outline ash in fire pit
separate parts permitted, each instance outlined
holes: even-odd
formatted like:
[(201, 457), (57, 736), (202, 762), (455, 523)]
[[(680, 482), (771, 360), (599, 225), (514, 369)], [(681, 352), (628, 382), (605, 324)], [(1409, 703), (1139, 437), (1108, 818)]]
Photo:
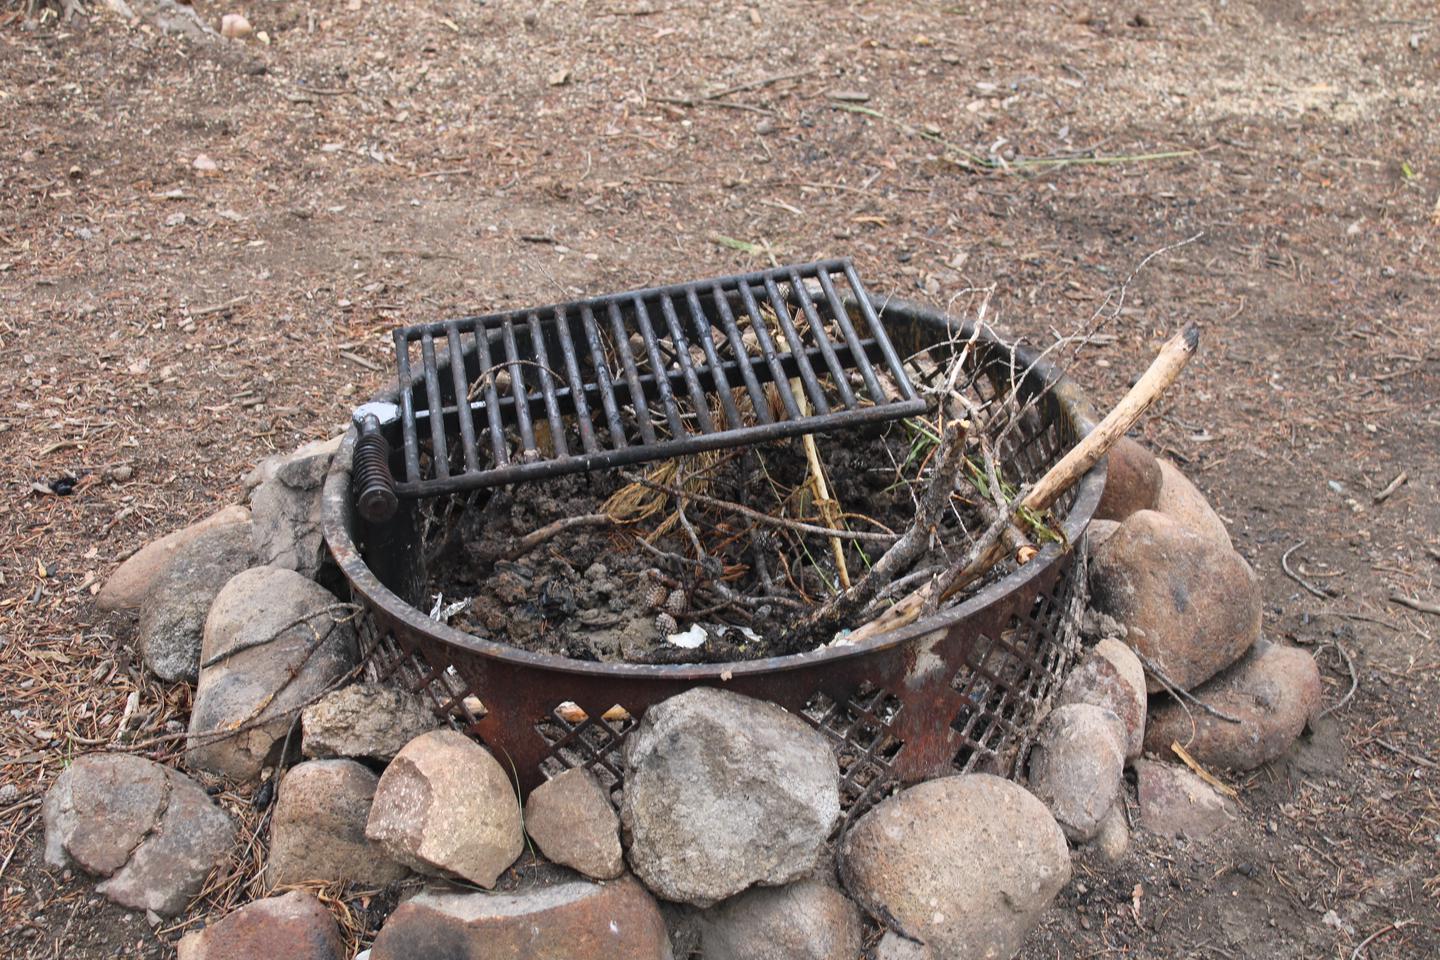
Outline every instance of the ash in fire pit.
[[(864, 576), (912, 521), (939, 442), (934, 423), (917, 418), (840, 437), (796, 438), (736, 451), (716, 451), (626, 471), (575, 475), (500, 489), (436, 508), (431, 537), (432, 562), (428, 594), (459, 629), (523, 648), (586, 660), (656, 663), (748, 660), (799, 652), (834, 640), (836, 632), (813, 622), (815, 609)], [(984, 523), (973, 501), (958, 495), (937, 524), (934, 552), (895, 574), (914, 582), (960, 554)]]

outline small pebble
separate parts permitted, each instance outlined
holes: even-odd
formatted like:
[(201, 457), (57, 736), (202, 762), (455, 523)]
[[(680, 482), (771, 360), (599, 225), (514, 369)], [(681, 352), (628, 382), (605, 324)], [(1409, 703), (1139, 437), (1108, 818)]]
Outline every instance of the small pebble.
[(232, 13), (223, 15), (221, 22), (221, 35), (230, 39), (243, 39), (253, 34), (253, 27), (245, 15)]

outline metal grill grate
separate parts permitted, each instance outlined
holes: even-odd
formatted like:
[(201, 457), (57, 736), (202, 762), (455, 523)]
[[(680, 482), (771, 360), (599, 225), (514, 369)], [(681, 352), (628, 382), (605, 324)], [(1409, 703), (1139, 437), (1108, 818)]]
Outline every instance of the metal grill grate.
[[(624, 293), (536, 309), (408, 327), (395, 331), (404, 471), (394, 488), (399, 497), (425, 497), (646, 461), (910, 416), (924, 410), (853, 266), (847, 259), (830, 261)], [(845, 309), (846, 296), (859, 306), (855, 319)]]

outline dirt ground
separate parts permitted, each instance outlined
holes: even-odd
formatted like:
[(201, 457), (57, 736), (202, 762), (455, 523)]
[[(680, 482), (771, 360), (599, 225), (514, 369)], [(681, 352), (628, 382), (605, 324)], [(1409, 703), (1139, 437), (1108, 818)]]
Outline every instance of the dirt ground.
[[(591, 2), (288, 0), (230, 8), (199, 0), (205, 18), (242, 8), (269, 42), (195, 44), (103, 13), (30, 27), (10, 0), (0, 8), (0, 370), (0, 667), (0, 955), (19, 957), (168, 956), (181, 930), (112, 908), (40, 861), (39, 800), (67, 757), (106, 745), (132, 691), (140, 693), (130, 725), (154, 736), (186, 711), (189, 692), (143, 679), (127, 646), (133, 626), (94, 609), (95, 585), (141, 543), (238, 499), (245, 469), (261, 456), (330, 434), (385, 377), (392, 325), (525, 304), (832, 255), (852, 255), (874, 290), (975, 313), (1036, 344), (1099, 327), (1071, 367), (1101, 405), (1114, 401), (1163, 338), (1188, 319), (1203, 325), (1202, 353), (1142, 433), (1210, 495), (1264, 584), (1266, 632), (1315, 650), (1332, 704), (1356, 692), (1286, 759), (1238, 781), (1245, 816), (1223, 842), (1185, 845), (1140, 837), (1116, 872), (1083, 860), (1023, 957), (1419, 957), (1440, 955), (1440, 619), (1390, 599), (1440, 600), (1440, 133), (1440, 17), (1426, 0), (1027, 4), (629, 0)], [(206, 902), (220, 904), (250, 882), (250, 861), (229, 865)], [(348, 920), (363, 932), (369, 901), (350, 900)]]

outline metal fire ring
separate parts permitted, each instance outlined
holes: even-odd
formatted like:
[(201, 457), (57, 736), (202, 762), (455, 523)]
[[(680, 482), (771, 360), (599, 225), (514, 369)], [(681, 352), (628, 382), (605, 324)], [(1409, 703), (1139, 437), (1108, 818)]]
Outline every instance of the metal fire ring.
[[(590, 662), (528, 651), (478, 638), (431, 619), (409, 599), (423, 603), (423, 575), (415, 561), (421, 546), (411, 500), (388, 522), (374, 525), (356, 514), (350, 468), (357, 431), (352, 424), (325, 480), (322, 510), (323, 534), (355, 600), (364, 607), (360, 628), (381, 674), (430, 696), (437, 711), (483, 742), (514, 771), (524, 793), (566, 767), (587, 766), (616, 792), (624, 777), (621, 746), (647, 708), (687, 689), (704, 684), (771, 701), (808, 720), (832, 739), (841, 763), (844, 801), (853, 816), (895, 785), (978, 769), (1010, 776), (1078, 651), (1078, 616), (1086, 599), (1082, 538), (1105, 485), (1103, 461), (1061, 500), (1062, 526), (1074, 550), (1047, 543), (1033, 560), (937, 615), (858, 644), (745, 662), (666, 665)], [(1002, 357), (1024, 396), (1040, 396), (1017, 457), (1037, 475), (1095, 426), (1093, 408), (1074, 384), (1027, 348), (1010, 348), (983, 329), (977, 343)], [(923, 306), (893, 300), (883, 303), (883, 318), (903, 355), (942, 339), (975, 334), (969, 326)], [(395, 403), (399, 395), (393, 386), (376, 401)]]

